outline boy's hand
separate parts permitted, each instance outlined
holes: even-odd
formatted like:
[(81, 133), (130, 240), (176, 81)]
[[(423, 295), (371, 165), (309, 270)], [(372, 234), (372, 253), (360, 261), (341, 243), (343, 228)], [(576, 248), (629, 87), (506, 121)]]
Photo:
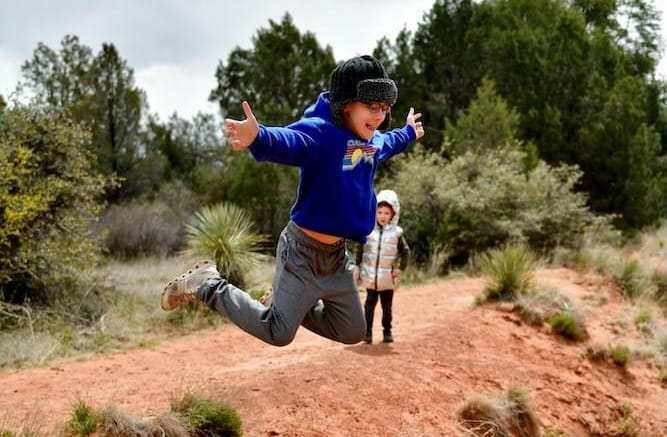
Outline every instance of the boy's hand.
[(257, 137), (259, 130), (259, 125), (247, 101), (243, 101), (242, 106), (246, 119), (241, 121), (230, 119), (225, 119), (225, 128), (223, 129), (223, 133), (228, 139), (234, 150), (241, 150), (251, 145)]
[(402, 270), (398, 268), (393, 268), (391, 274), (393, 278), (398, 278), (401, 276), (402, 272)]
[(420, 113), (414, 114), (414, 108), (411, 107), (406, 120), (406, 124), (412, 126), (416, 133), (417, 139), (422, 138), (425, 134), (422, 122), (417, 120), (421, 118), (422, 114)]

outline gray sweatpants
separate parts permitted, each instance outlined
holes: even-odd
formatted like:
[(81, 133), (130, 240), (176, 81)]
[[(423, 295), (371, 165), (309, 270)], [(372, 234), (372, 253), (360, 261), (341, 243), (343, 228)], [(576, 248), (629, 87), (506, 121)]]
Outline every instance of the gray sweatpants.
[(272, 303), (268, 308), (252, 298), (245, 292), (234, 286), (221, 277), (208, 279), (198, 290), (197, 296), (211, 308), (225, 315), (241, 329), (270, 344), (280, 346), (287, 345), (293, 340), (300, 325), (324, 337), (346, 344), (356, 344), (363, 338), (365, 331), (365, 319), (359, 294), (353, 279), (351, 268), (351, 259), (343, 244), (329, 245), (313, 239), (300, 230), (292, 221), (282, 231), (276, 250), (276, 269), (273, 285)]

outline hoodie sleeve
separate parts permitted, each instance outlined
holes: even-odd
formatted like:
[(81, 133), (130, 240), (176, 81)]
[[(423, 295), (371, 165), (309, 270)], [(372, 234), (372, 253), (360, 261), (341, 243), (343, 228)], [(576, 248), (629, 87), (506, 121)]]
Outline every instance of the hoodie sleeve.
[(411, 126), (407, 125), (399, 129), (394, 129), (385, 133), (384, 134), (384, 143), (379, 155), (379, 160), (382, 161), (387, 159), (401, 152), (407, 148), (409, 144), (416, 140), (416, 132)]
[(291, 126), (285, 127), (267, 127), (260, 124), (258, 136), (249, 148), (252, 155), (257, 161), (266, 161), (293, 166), (302, 166), (305, 162), (312, 149), (315, 145), (315, 142), (311, 136), (303, 131)]

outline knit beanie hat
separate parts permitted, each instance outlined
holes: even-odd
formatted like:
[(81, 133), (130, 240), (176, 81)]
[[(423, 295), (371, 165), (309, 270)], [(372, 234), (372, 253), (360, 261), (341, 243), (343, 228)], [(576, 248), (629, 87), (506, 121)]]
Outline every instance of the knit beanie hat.
[[(344, 120), (342, 114), (342, 109), (345, 104), (355, 101), (369, 104), (373, 102), (385, 102), (393, 107), (398, 97), (398, 89), (394, 81), (390, 79), (382, 64), (372, 56), (366, 55), (352, 58), (335, 68), (331, 75), (329, 94), (332, 116), (334, 123), (339, 126), (344, 126)], [(390, 112), (387, 112), (384, 120), (378, 130), (388, 130), (391, 120)]]

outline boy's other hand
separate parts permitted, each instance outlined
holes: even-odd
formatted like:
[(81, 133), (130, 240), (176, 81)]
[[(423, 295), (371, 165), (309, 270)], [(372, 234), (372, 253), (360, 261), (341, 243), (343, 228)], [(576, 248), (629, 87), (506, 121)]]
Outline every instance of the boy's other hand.
[(406, 119), (406, 124), (412, 126), (416, 134), (417, 139), (422, 138), (425, 134), (422, 122), (417, 120), (421, 119), (422, 113), (414, 113), (414, 108), (411, 107), (409, 111), (408, 115)]
[(222, 133), (227, 137), (228, 141), (232, 146), (234, 150), (241, 150), (248, 147), (253, 143), (257, 136), (259, 131), (259, 125), (247, 101), (243, 101), (242, 106), (246, 119), (242, 120), (225, 119), (225, 126)]

